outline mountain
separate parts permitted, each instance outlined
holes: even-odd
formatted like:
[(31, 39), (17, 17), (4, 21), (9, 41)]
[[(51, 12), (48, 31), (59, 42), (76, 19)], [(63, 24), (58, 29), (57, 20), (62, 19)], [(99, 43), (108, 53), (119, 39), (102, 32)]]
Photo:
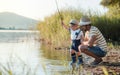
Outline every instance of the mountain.
[(14, 13), (8, 12), (2, 12), (4, 13), (0, 13), (0, 28), (14, 29), (35, 29), (36, 25), (37, 25), (38, 21), (33, 19), (22, 16)]

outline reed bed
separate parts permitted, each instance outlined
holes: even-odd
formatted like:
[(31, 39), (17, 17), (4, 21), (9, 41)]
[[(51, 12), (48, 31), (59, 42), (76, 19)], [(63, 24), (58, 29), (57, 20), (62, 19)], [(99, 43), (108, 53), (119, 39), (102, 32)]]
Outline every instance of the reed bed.
[[(59, 47), (69, 46), (70, 44), (70, 37), (69, 33), (70, 35), (69, 31), (65, 30), (61, 25), (61, 23), (60, 16), (58, 12), (57, 12), (52, 15), (48, 17), (46, 17), (44, 21), (39, 22), (39, 23), (37, 27), (38, 30), (40, 31), (41, 39), (45, 41), (49, 44), (53, 44), (51, 45)], [(92, 22), (92, 26), (93, 25), (99, 28), (100, 30), (103, 34), (107, 41), (108, 42), (113, 43), (115, 45), (120, 44), (120, 17), (109, 17), (106, 15), (102, 15), (100, 16), (96, 14), (98, 13), (94, 13), (97, 15), (93, 15), (90, 13), (87, 15), (91, 18)], [(64, 9), (59, 12), (61, 13), (64, 23), (67, 25), (69, 25), (69, 21), (72, 19), (75, 19), (79, 21), (79, 20), (81, 17), (81, 16), (86, 15), (78, 10), (74, 9), (70, 8), (72, 9)]]
[[(115, 62), (119, 62), (120, 58), (120, 56), (117, 55), (120, 53), (120, 45), (119, 47), (120, 41), (120, 17), (114, 17), (111, 15), (112, 16), (102, 15), (98, 15), (96, 14), (98, 13), (94, 13), (97, 15), (92, 15), (91, 13), (88, 13), (88, 15), (91, 19), (92, 21), (92, 25), (93, 25), (99, 28), (100, 30), (103, 34), (107, 41), (108, 45), (109, 55), (107, 56), (111, 56), (109, 60), (110, 60), (109, 62), (113, 62), (111, 60), (114, 59), (115, 59)], [(69, 32), (62, 27), (60, 22), (61, 20), (60, 21), (60, 16), (57, 12), (52, 15), (48, 17), (46, 17), (44, 21), (39, 22), (38, 27), (37, 25), (37, 29), (41, 32), (40, 33), (41, 36), (40, 36), (42, 41), (46, 43), (45, 44), (48, 48), (48, 44), (50, 46), (49, 48), (53, 47), (53, 50), (51, 50), (54, 54), (54, 48), (69, 47), (70, 45), (70, 37)], [(94, 75), (119, 75), (120, 73), (120, 68), (118, 67), (108, 67), (102, 66), (104, 67), (101, 67), (85, 69), (84, 70), (86, 74), (84, 75), (91, 75), (92, 72), (93, 74)], [(78, 10), (74, 9), (70, 8), (72, 9), (66, 9), (60, 10), (60, 12), (62, 16), (64, 22), (68, 25), (69, 21), (74, 18), (75, 19), (79, 21), (80, 17), (86, 14)], [(65, 61), (68, 56), (69, 54), (66, 55), (67, 57), (63, 57), (62, 59)], [(60, 55), (59, 51), (58, 53), (59, 57)], [(59, 73), (58, 73), (55, 75), (59, 75)], [(108, 60), (108, 59), (105, 58), (105, 60)], [(51, 57), (50, 55), (47, 57)], [(113, 54), (113, 56), (110, 55)], [(117, 58), (117, 59), (114, 58), (118, 57)], [(58, 58), (60, 59), (61, 59), (61, 58)], [(70, 61), (70, 58), (69, 59)]]

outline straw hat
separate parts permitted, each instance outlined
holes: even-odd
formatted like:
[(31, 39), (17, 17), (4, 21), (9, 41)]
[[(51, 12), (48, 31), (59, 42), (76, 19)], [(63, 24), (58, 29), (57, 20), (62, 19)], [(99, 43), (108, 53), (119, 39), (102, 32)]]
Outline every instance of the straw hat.
[(70, 20), (69, 24), (72, 25), (78, 25), (79, 22), (77, 20), (73, 19), (71, 20)]
[(90, 18), (86, 17), (88, 16), (83, 16), (80, 20), (79, 25), (82, 26), (91, 24)]

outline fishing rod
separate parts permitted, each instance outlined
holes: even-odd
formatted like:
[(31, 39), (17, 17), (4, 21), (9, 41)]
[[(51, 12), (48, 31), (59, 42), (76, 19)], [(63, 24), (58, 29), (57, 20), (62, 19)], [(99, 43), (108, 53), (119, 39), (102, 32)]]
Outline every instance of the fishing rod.
[[(59, 10), (57, 0), (55, 0), (56, 5), (58, 13), (60, 17), (61, 23), (63, 20), (63, 19), (62, 15)], [(66, 58), (66, 61), (68, 61), (68, 55)]]
[(57, 0), (55, 0), (55, 1), (57, 8), (58, 13), (62, 22), (63, 18), (59, 10)]

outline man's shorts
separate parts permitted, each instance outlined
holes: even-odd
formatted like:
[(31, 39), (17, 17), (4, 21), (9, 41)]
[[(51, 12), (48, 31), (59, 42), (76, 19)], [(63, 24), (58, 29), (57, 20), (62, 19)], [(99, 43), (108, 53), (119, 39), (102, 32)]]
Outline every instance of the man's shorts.
[(79, 52), (79, 49), (78, 48), (81, 43), (80, 40), (72, 40), (72, 42), (71, 49), (76, 50), (74, 51)]
[(105, 56), (107, 52), (103, 51), (100, 47), (96, 46), (91, 46), (93, 47), (88, 47), (88, 50), (93, 53), (99, 57), (104, 57)]

